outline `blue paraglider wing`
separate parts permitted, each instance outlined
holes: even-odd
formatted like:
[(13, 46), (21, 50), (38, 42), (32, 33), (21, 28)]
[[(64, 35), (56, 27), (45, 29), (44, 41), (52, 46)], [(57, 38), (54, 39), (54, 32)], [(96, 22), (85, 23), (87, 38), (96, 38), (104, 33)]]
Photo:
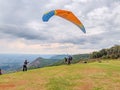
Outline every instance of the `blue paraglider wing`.
[(53, 11), (55, 10), (51, 11), (43, 15), (42, 20), (46, 22), (54, 15), (55, 15), (55, 11)]

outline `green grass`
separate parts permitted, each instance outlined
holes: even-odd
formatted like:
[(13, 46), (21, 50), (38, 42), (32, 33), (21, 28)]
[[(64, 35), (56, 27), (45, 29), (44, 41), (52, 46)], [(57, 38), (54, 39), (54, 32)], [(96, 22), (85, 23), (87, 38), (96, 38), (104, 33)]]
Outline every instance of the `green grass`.
[(67, 65), (55, 66), (38, 69), (28, 70), (30, 71), (24, 72), (18, 72), (9, 74), (1, 75), (0, 78), (0, 90), (120, 90), (120, 61), (118, 60), (112, 60), (108, 61), (102, 61), (102, 63), (95, 62), (91, 63), (83, 64), (79, 63), (77, 64)]

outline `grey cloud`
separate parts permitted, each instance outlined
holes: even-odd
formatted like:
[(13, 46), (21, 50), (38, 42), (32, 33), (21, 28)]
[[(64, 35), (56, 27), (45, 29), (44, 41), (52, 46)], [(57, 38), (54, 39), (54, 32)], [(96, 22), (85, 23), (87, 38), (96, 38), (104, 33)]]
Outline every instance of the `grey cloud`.
[[(0, 33), (4, 33), (2, 34), (11, 36), (11, 39), (16, 39), (13, 37), (19, 38), (23, 38), (29, 40), (44, 40), (42, 41), (46, 40), (50, 40), (48, 39), (53, 37), (51, 36), (46, 33), (38, 31), (37, 32), (33, 29), (32, 29), (25, 27), (21, 26), (23, 27), (19, 26), (13, 26), (7, 25), (5, 26), (0, 26)], [(4, 38), (6, 38), (5, 35)]]
[(1, 20), (2, 18), (2, 21), (0, 21), (3, 25), (3, 23), (7, 24), (6, 23), (10, 24), (8, 23), (13, 24), (23, 24), (33, 20), (37, 20), (40, 21), (41, 19), (41, 13), (43, 13), (43, 9), (40, 7), (43, 7), (45, 3), (48, 3), (43, 1), (41, 2), (43, 3), (37, 3), (40, 1), (36, 1), (22, 0), (17, 1), (19, 0), (1, 0), (0, 7), (1, 7), (0, 12), (2, 17), (0, 17)]

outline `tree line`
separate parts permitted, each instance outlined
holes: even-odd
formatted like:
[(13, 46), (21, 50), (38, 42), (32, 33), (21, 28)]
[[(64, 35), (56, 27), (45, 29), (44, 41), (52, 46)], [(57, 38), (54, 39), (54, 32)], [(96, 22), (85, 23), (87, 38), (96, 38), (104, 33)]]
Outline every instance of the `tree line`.
[(120, 45), (116, 45), (112, 47), (107, 49), (103, 49), (99, 51), (96, 51), (90, 54), (90, 58), (94, 59), (97, 58), (110, 59), (116, 59), (120, 58)]

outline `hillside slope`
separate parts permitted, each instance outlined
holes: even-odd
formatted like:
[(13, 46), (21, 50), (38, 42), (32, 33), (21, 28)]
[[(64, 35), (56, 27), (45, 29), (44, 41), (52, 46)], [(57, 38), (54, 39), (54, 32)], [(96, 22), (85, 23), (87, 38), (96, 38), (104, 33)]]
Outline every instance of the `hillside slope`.
[(120, 58), (120, 45), (114, 45), (113, 47), (105, 49), (103, 49), (99, 51), (94, 51), (90, 56), (90, 57), (95, 59), (96, 58), (110, 59), (116, 59)]
[(45, 58), (39, 57), (37, 58), (28, 65), (29, 69), (38, 68), (49, 66), (54, 64), (55, 63), (59, 62), (60, 60), (64, 59), (65, 56), (68, 56), (66, 55), (55, 55), (47, 59)]
[[(89, 58), (89, 54), (75, 54), (77, 55), (72, 55), (72, 57), (73, 59), (71, 63), (73, 64), (76, 63), (80, 62), (82, 60), (88, 60)], [(56, 62), (51, 66), (55, 66), (62, 65), (66, 64), (64, 59), (61, 59), (63, 60), (58, 60), (60, 61)]]
[(0, 90), (120, 90), (120, 60), (111, 60), (108, 62), (109, 61), (104, 61), (101, 63), (95, 62), (93, 63), (81, 64), (65, 65), (49, 67), (42, 68), (38, 69), (30, 70), (26, 72), (18, 72), (10, 74), (1, 75), (0, 78)]
[(58, 59), (46, 59), (39, 57), (36, 59), (27, 66), (30, 68), (38, 68), (47, 66), (51, 65), (56, 62), (60, 60)]

